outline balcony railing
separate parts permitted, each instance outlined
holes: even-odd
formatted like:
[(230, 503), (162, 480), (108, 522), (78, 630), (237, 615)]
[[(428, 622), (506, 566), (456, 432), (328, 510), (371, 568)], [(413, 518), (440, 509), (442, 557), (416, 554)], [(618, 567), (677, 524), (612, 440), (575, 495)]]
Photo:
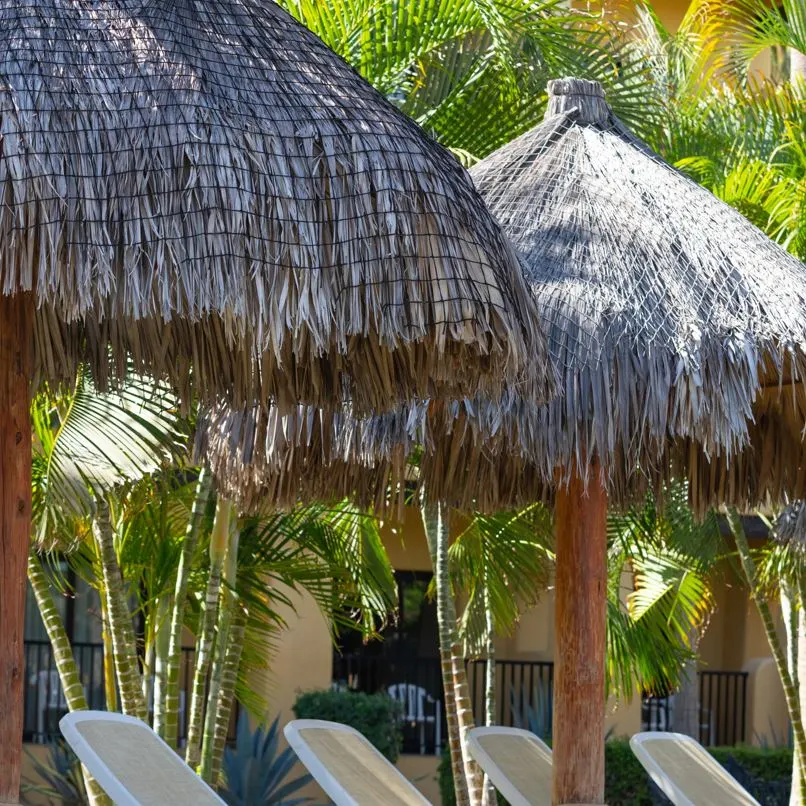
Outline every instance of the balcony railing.
[[(50, 643), (46, 641), (25, 641), (24, 742), (44, 743), (59, 736), (58, 720), (68, 711)], [(73, 651), (88, 705), (91, 709), (106, 710), (103, 662), (103, 645), (94, 643), (73, 643)], [(186, 739), (190, 691), (192, 686), (195, 651), (191, 648), (182, 649), (182, 657), (180, 669), (180, 705), (178, 727), (179, 742), (182, 747)]]
[[(699, 741), (705, 746), (730, 746), (743, 743), (746, 738), (745, 731), (748, 672), (708, 671), (699, 672), (700, 706)], [(645, 697), (642, 704), (642, 729), (649, 731), (662, 731), (675, 730), (675, 696), (663, 697)]]
[[(412, 658), (394, 659), (357, 654), (335, 655), (333, 666), (333, 685), (367, 693), (386, 691), (401, 701), (403, 708), (403, 752), (424, 755), (439, 754), (446, 741), (446, 724), (439, 658)], [(553, 686), (553, 664), (545, 662), (513, 661), (496, 661), (496, 723), (509, 726), (526, 725), (530, 714), (540, 715), (541, 733), (551, 736), (551, 701)], [(486, 719), (485, 685), (486, 661), (467, 662), (469, 690), (474, 714), (480, 722)]]

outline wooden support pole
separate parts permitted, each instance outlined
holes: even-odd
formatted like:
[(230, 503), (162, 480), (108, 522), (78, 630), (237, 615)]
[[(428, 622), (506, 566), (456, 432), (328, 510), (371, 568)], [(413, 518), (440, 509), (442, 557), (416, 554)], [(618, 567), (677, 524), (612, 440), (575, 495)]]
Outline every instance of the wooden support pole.
[(575, 473), (567, 486), (563, 484), (558, 488), (556, 505), (555, 660), (553, 736), (553, 804), (604, 804), (605, 668), (607, 588), (607, 553), (606, 530), (607, 494), (600, 482), (598, 465), (594, 465), (586, 494), (582, 480)]
[(11, 297), (0, 294), (0, 575), (0, 716), (0, 803), (15, 804), (19, 802), (22, 751), (24, 662), (23, 626), (27, 559), (31, 534), (31, 478), (32, 444), (30, 414), (30, 388), (33, 345), (33, 294), (19, 294)]

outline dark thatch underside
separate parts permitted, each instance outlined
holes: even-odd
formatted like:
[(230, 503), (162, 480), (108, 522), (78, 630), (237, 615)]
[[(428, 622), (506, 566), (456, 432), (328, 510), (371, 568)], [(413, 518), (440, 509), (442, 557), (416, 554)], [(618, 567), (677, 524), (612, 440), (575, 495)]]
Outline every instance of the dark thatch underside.
[(339, 413), (324, 412), (318, 409), (300, 406), (295, 413), (283, 416), (275, 408), (265, 409), (257, 407), (236, 410), (220, 404), (198, 419), (195, 447), (196, 460), (209, 465), (221, 490), (243, 510), (253, 512), (269, 509), (290, 509), (302, 501), (329, 501), (349, 498), (380, 513), (395, 511), (401, 515), (407, 478), (413, 478), (409, 461), (425, 439), (425, 407), (412, 406), (389, 414), (356, 418), (348, 408)]
[[(587, 479), (592, 455), (599, 456), (612, 507), (624, 507), (675, 476), (689, 478), (692, 501), (697, 511), (726, 502), (746, 509), (806, 495), (806, 452), (801, 432), (806, 421), (806, 393), (802, 384), (806, 338), (806, 268), (723, 202), (665, 163), (628, 132), (609, 110), (599, 85), (569, 79), (552, 84), (547, 121), (477, 165), (471, 172), (481, 192), (521, 255), (561, 377), (560, 396), (547, 406), (509, 393), (501, 400), (433, 407), (426, 422), (398, 417), (417, 426), (398, 435), (404, 450), (413, 438), (425, 442), (419, 476), (429, 495), (464, 509), (492, 510), (552, 499), (552, 489), (574, 465)], [(331, 461), (309, 454), (305, 458), (305, 483), (326, 491), (336, 478)], [(253, 491), (276, 471), (266, 467), (258, 452), (252, 453)], [(388, 456), (393, 435), (379, 420), (378, 457)]]
[(124, 352), (130, 352), (136, 369), (169, 379), (187, 399), (193, 387), (211, 401), (221, 394), (236, 402), (276, 399), (286, 407), (300, 400), (326, 406), (350, 396), (354, 408), (384, 410), (414, 396), (496, 390), (519, 377), (535, 355), (541, 360), (533, 381), (538, 395), (547, 394), (546, 351), (516, 259), (460, 166), (316, 38), (270, 0), (153, 0), (17, 0), (0, 8), (0, 107), (3, 149), (0, 158), (0, 293), (36, 288), (36, 372), (50, 381), (71, 380), (78, 361), (89, 360), (102, 386), (121, 372)]
[(780, 543), (800, 552), (806, 552), (806, 508), (803, 500), (798, 500), (783, 509), (775, 523), (775, 527), (772, 532), (773, 539)]

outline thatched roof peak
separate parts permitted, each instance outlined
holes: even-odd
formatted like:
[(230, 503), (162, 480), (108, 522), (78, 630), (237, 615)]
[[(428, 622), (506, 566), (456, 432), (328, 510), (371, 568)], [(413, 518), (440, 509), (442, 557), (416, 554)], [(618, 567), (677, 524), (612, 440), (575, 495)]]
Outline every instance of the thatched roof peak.
[(548, 81), (548, 104), (545, 116), (548, 119), (559, 114), (575, 112), (575, 117), (580, 124), (601, 125), (607, 125), (610, 109), (606, 101), (604, 89), (600, 83), (595, 81), (576, 78), (565, 78)]
[[(72, 377), (77, 361), (88, 360), (102, 382), (126, 363), (120, 358), (128, 351), (139, 369), (170, 378), (187, 399), (193, 384), (208, 399), (224, 394), (236, 401), (276, 398), (288, 407), (300, 400), (329, 405), (349, 394), (356, 407), (382, 409), (402, 400), (443, 391), (493, 390), (519, 378), (534, 354), (545, 358), (544, 343), (515, 256), (457, 161), (422, 132), (318, 39), (271, 0), (157, 0), (15, 0), (0, 9), (0, 112), (3, 147), (0, 157), (0, 292), (8, 294), (34, 288), (38, 300), (37, 371), (54, 381)], [(534, 381), (546, 392), (546, 373), (540, 368)]]

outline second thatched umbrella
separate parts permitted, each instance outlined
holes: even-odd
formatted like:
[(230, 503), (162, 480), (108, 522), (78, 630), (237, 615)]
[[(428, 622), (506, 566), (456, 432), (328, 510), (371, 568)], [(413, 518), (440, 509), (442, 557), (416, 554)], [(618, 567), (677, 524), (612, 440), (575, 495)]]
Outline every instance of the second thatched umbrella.
[(319, 40), (270, 0), (72, 0), (19, 0), (0, 7), (0, 450), (0, 728), (0, 802), (16, 802), (20, 775), (23, 660), (22, 630), (25, 568), (30, 532), (31, 447), (28, 409), (32, 378), (72, 382), (78, 363), (87, 362), (100, 386), (133, 367), (169, 380), (184, 399), (276, 400), (286, 408), (303, 401), (328, 406), (348, 395), (357, 408), (384, 410), (412, 397), (451, 391), (493, 390), (521, 376), (532, 351), (544, 354), (532, 305), (510, 248), (457, 162), (382, 97)]
[[(499, 432), (476, 463), (498, 482), (497, 499), (509, 492), (512, 501), (554, 496), (557, 528), (555, 701), (553, 751), (554, 803), (604, 803), (605, 623), (606, 601), (606, 512), (608, 504), (623, 506), (674, 471), (688, 475), (698, 508), (712, 503), (757, 504), (802, 492), (806, 398), (802, 381), (806, 364), (806, 268), (735, 211), (663, 161), (615, 119), (598, 84), (575, 79), (551, 82), (548, 114), (543, 124), (484, 160), (471, 171), (478, 188), (521, 255), (561, 377), (559, 398), (543, 407), (517, 397), (504, 404), (479, 404), (461, 427)], [(433, 493), (447, 474), (426, 469), (425, 485)], [(455, 472), (466, 473), (470, 463), (456, 454), (450, 459)]]

